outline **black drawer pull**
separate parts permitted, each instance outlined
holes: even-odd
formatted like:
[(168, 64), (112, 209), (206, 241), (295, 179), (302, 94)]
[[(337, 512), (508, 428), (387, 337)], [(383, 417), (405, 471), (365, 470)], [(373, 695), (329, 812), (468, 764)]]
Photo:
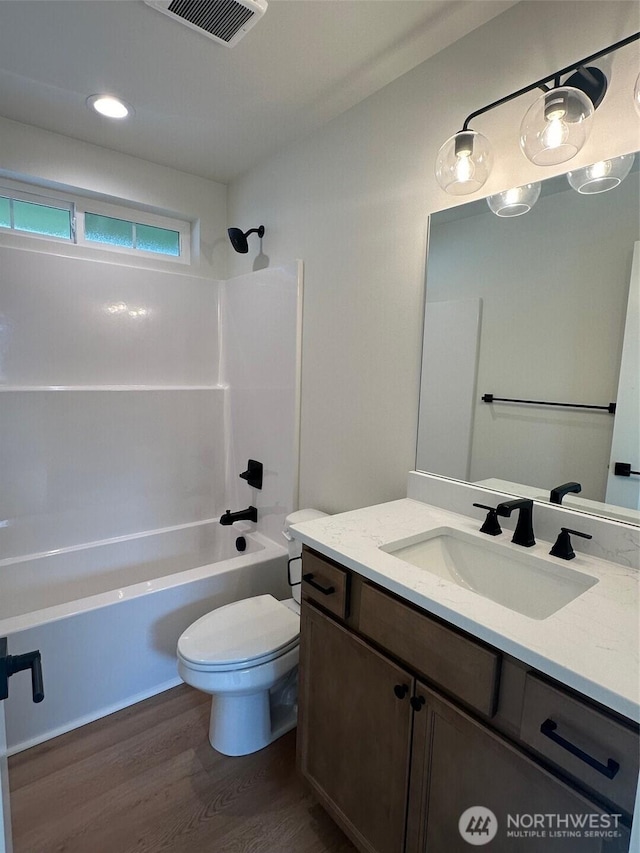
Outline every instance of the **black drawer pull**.
[(407, 694), (409, 689), (408, 685), (404, 684), (398, 684), (394, 686), (394, 693), (398, 699), (403, 699)]
[(598, 761), (555, 732), (558, 724), (549, 718), (542, 723), (540, 730), (541, 733), (609, 779), (613, 779), (618, 772), (620, 768), (619, 764), (614, 760), (610, 758), (605, 765)]
[(323, 594), (328, 596), (335, 593), (335, 586), (323, 586), (314, 580), (314, 576), (311, 572), (303, 575), (303, 580), (309, 584)]

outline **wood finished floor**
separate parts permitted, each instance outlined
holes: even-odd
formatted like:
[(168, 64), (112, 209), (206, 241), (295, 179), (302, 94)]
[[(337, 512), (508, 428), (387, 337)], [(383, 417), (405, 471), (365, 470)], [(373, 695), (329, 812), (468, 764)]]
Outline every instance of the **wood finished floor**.
[(209, 697), (183, 685), (12, 757), (9, 763), (14, 842), (14, 853), (235, 853), (355, 853), (355, 849), (304, 787), (295, 770), (295, 730), (262, 751), (246, 757), (229, 758), (216, 753), (208, 744)]

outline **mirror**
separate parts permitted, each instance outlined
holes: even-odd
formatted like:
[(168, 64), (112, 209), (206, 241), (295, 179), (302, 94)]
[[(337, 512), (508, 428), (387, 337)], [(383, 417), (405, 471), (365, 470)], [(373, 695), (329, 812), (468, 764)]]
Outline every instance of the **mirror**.
[(580, 484), (580, 492), (569, 491), (561, 500), (568, 507), (640, 525), (640, 476), (615, 476), (614, 461), (640, 471), (640, 432), (638, 314), (640, 270), (639, 160), (637, 155), (631, 172), (614, 190), (588, 195), (572, 190), (565, 175), (542, 181), (539, 200), (526, 215), (504, 217), (493, 214), (485, 198), (431, 215), (429, 225), (423, 355), (416, 469), (470, 482), (512, 494), (549, 502), (552, 489), (569, 482)]

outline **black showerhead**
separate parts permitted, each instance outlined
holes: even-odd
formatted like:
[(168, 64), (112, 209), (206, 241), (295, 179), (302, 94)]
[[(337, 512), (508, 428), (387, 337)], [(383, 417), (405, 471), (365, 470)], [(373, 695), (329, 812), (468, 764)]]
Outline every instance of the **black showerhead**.
[(257, 233), (260, 239), (263, 237), (265, 231), (264, 226), (259, 226), (261, 227), (251, 229), (245, 232), (238, 228), (228, 228), (228, 234), (234, 249), (239, 253), (248, 253), (248, 247), (247, 236), (253, 233)]

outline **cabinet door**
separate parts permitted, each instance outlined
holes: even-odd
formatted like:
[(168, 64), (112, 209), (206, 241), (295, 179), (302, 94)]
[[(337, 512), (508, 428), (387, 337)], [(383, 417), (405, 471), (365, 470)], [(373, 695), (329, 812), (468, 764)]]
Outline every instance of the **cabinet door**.
[(298, 756), (299, 768), (329, 812), (361, 850), (379, 853), (403, 853), (404, 843), (412, 715), (410, 704), (414, 683), (410, 675), (305, 602), (302, 609), (299, 685)]
[[(628, 849), (628, 831), (617, 824), (619, 818), (609, 815), (577, 791), (545, 770), (502, 738), (418, 683), (416, 690), (427, 702), (415, 716), (411, 784), (407, 829), (407, 853), (468, 853), (473, 846), (486, 846), (493, 853), (532, 853), (539, 850), (549, 853), (619, 853)], [(468, 814), (459, 828), (460, 819), (466, 811), (476, 807), (491, 810), (492, 816), (479, 812)]]

